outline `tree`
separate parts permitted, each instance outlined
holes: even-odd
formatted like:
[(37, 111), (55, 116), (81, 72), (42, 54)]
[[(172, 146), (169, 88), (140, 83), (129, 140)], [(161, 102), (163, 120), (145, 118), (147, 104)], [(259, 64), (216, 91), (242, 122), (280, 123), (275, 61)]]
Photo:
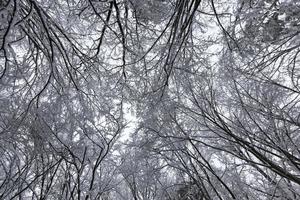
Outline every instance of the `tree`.
[[(299, 65), (298, 61), (299, 45), (299, 3), (294, 1), (264, 0), (247, 1), (209, 0), (186, 1), (182, 0), (121, 0), (103, 1), (87, 0), (49, 1), (27, 0), (5, 0), (0, 3), (0, 199), (140, 199), (299, 199), (300, 182), (299, 173), (300, 164), (299, 137)], [(130, 120), (128, 108), (135, 114)]]

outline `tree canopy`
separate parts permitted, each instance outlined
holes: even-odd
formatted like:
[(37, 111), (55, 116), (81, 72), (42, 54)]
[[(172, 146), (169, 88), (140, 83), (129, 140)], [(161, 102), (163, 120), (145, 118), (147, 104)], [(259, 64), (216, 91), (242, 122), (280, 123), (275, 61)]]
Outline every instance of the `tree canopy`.
[(0, 5), (0, 199), (14, 199), (157, 200), (261, 200), (281, 199), (292, 200), (300, 199), (300, 56), (300, 2), (290, 0), (72, 0), (1, 0)]

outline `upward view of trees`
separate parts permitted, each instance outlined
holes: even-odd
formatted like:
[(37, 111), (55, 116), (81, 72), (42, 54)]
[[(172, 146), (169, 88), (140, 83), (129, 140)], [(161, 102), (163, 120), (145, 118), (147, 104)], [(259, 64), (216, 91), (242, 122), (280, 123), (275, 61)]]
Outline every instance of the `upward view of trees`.
[(0, 5), (0, 199), (75, 200), (231, 200), (300, 200), (300, 2), (293, 0), (95, 0), (1, 0)]

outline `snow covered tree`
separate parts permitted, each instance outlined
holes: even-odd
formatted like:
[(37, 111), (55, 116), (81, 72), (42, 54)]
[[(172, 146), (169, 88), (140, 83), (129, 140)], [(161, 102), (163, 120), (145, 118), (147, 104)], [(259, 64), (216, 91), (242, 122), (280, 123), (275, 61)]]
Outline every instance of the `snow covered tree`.
[(0, 5), (0, 199), (133, 199), (137, 200), (164, 199), (299, 199), (300, 188), (299, 93), (299, 47), (300, 5), (298, 1), (284, 0), (192, 0), (115, 0), (107, 1), (85, 0), (1, 0)]

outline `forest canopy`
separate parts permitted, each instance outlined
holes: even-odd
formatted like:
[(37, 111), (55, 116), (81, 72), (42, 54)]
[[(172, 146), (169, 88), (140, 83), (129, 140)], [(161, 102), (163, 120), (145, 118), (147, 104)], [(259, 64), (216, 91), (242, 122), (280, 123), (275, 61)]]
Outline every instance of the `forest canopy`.
[(300, 56), (300, 2), (292, 0), (1, 0), (0, 5), (0, 199), (30, 199), (141, 200), (295, 200), (300, 199)]

